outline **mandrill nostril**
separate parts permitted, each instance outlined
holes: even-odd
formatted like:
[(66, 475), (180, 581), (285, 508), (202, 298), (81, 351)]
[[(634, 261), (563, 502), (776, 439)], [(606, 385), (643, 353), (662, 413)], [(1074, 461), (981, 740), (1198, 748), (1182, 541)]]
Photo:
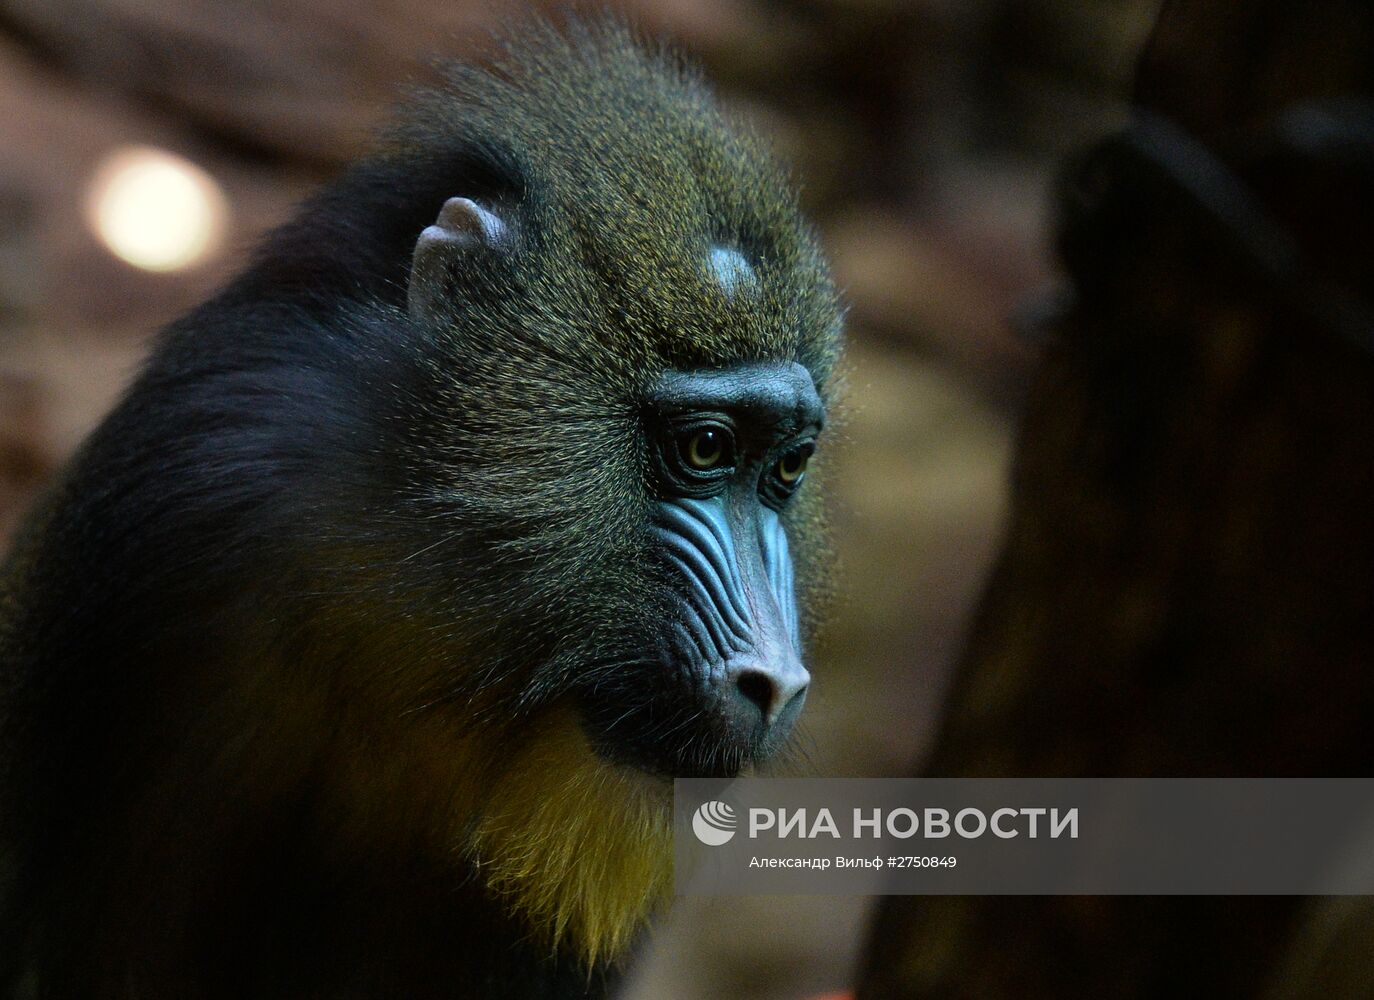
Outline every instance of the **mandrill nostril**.
[(775, 708), (776, 689), (771, 679), (764, 673), (757, 671), (742, 671), (735, 682), (739, 692), (758, 709), (765, 723), (771, 722), (771, 718)]
[(739, 724), (756, 733), (778, 737), (786, 734), (800, 712), (809, 682), (809, 674), (797, 664), (795, 669), (775, 669), (747, 667), (732, 675), (732, 687), (733, 714)]

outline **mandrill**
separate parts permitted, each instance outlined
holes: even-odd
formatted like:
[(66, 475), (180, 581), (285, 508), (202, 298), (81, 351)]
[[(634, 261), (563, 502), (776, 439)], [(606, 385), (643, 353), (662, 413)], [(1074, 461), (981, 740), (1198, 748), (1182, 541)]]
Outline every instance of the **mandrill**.
[(414, 102), (366, 159), (305, 204), (221, 293), (165, 330), (140, 376), (33, 514), (0, 576), (0, 997), (17, 998), (599, 998), (671, 882), (671, 778), (753, 770), (785, 745), (810, 681), (800, 657), (808, 600), (818, 591), (819, 505), (806, 473), (833, 389), (842, 314), (823, 257), (782, 173), (753, 134), (728, 125), (698, 77), (610, 20), (525, 25), (484, 68), (449, 67), (444, 86)]

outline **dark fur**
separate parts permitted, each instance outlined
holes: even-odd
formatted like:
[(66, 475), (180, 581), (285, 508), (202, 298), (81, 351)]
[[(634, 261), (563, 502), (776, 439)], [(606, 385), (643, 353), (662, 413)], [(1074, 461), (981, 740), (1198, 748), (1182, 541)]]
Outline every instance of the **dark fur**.
[[(838, 313), (823, 263), (780, 174), (753, 139), (724, 125), (700, 83), (666, 57), (643, 54), (617, 26), (527, 27), (491, 71), (454, 67), (447, 88), (418, 102), (372, 156), (308, 203), (221, 295), (168, 328), (127, 397), (92, 436), (29, 525), (4, 572), (0, 624), (0, 994), (19, 997), (598, 996), (602, 977), (540, 946), (473, 883), (457, 854), (432, 849), (440, 805), (412, 800), (408, 780), (445, 726), (488, 729), (495, 754), (552, 698), (578, 686), (646, 683), (632, 669), (656, 615), (654, 570), (644, 554), (646, 452), (639, 420), (642, 396), (665, 367), (713, 367), (751, 359), (800, 360), (825, 395), (835, 357)], [(515, 253), (488, 253), (449, 274), (452, 314), (418, 325), (404, 314), (409, 257), (417, 235), (454, 194), (501, 205), (519, 237)], [(740, 245), (758, 264), (763, 294), (730, 302), (703, 278), (699, 260), (712, 240)], [(815, 504), (801, 497), (789, 515), (801, 573)], [(373, 799), (350, 797), (349, 782), (371, 783)]]

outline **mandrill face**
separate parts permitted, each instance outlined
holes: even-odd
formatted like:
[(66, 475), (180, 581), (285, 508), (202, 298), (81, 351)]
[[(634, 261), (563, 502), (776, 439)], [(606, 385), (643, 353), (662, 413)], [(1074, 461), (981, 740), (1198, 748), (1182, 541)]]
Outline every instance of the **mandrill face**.
[(717, 371), (666, 372), (651, 393), (644, 413), (653, 497), (649, 533), (665, 597), (661, 630), (646, 650), (641, 684), (583, 691), (583, 717), (596, 746), (608, 757), (672, 776), (733, 776), (741, 767), (764, 760), (783, 745), (803, 707), (810, 678), (803, 664), (792, 559), (782, 515), (802, 485), (824, 421), (824, 410), (809, 372), (796, 363), (752, 363)]

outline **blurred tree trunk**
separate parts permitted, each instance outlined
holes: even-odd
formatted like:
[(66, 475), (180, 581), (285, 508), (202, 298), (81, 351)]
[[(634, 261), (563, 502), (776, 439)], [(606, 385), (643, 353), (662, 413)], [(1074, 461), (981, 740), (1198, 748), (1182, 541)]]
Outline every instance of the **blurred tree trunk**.
[[(1367, 224), (1374, 218), (1374, 122), (1367, 102), (1374, 87), (1374, 6), (1364, 2), (1251, 3), (1240, 0), (1168, 0), (1139, 66), (1136, 103), (1156, 120), (1070, 172), (1061, 196), (1060, 255), (1074, 279), (1078, 300), (1043, 359), (1027, 410), (1017, 457), (1014, 516), (1005, 547), (971, 632), (938, 743), (923, 773), (938, 776), (1364, 776), (1374, 773), (1374, 311), (1374, 261)], [(1374, 925), (1368, 905), (1296, 898), (893, 897), (879, 910), (858, 995), (862, 998), (1243, 997), (1368, 997), (1374, 989)], [(1299, 105), (1338, 98), (1318, 111)]]

